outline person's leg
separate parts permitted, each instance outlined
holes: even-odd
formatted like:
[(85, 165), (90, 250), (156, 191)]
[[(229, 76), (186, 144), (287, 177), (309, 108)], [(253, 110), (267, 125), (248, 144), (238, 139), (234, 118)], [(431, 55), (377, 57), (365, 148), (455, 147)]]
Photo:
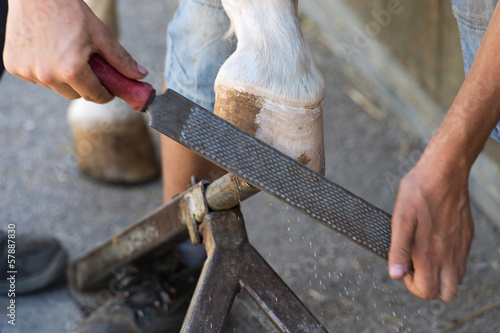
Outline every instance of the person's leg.
[[(453, 11), (456, 18), (459, 30), (464, 63), (464, 69), (465, 75), (467, 75), (477, 52), (490, 21), (494, 10), (499, 0), (452, 0)], [(491, 134), (491, 137), (500, 142), (500, 122)]]
[[(215, 103), (214, 82), (219, 69), (223, 62), (235, 51), (235, 44), (223, 37), (230, 27), (230, 22), (219, 0), (207, 0), (201, 1), (181, 0), (177, 11), (168, 28), (167, 37), (166, 80), (168, 87), (178, 92), (212, 112)], [(186, 190), (190, 183), (191, 177), (195, 175), (197, 179), (215, 178), (224, 173), (224, 171), (193, 152), (183, 147), (167, 137), (162, 137), (162, 160), (164, 199), (166, 203), (172, 196)]]
[(163, 178), (163, 198), (165, 203), (169, 201), (173, 196), (186, 190), (190, 184), (191, 177), (195, 176), (197, 180), (216, 178), (224, 174), (224, 170), (218, 167), (202, 157), (172, 140), (168, 137), (162, 136), (161, 141), (162, 170)]

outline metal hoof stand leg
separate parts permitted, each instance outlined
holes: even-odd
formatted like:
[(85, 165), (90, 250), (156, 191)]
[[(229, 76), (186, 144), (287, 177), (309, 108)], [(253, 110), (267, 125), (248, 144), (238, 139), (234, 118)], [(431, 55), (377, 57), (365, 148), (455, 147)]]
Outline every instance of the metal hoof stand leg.
[[(223, 328), (237, 292), (246, 291), (281, 332), (326, 332), (322, 325), (301, 302), (253, 247), (249, 244), (242, 215), (238, 208), (230, 209), (257, 191), (230, 174), (228, 174), (210, 184), (203, 181), (193, 186), (153, 213), (107, 241), (70, 265), (69, 272), (70, 287), (75, 291), (82, 291), (95, 289), (110, 277), (114, 271), (125, 265), (152, 253), (171, 249), (189, 234), (192, 242), (196, 244), (202, 241), (206, 248), (208, 257), (200, 277), (181, 332), (221, 332)], [(229, 208), (221, 211), (210, 211), (213, 205)]]
[(237, 292), (245, 290), (281, 332), (326, 332), (322, 325), (309, 311), (253, 247), (248, 241), (243, 218), (239, 209), (209, 213), (199, 228), (206, 248), (208, 257), (203, 269), (181, 332), (221, 332), (223, 328)]

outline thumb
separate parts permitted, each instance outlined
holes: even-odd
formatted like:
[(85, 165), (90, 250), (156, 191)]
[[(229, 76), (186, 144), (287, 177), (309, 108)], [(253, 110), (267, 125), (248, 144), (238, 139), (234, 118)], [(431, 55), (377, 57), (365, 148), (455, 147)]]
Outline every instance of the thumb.
[(107, 41), (101, 40), (95, 43), (98, 50), (98, 53), (102, 55), (110, 65), (123, 75), (131, 79), (143, 79), (148, 73), (147, 69), (139, 64), (137, 62), (123, 47), (110, 32), (107, 36)]
[(397, 280), (404, 278), (405, 275), (410, 272), (412, 266), (411, 261), (411, 250), (414, 238), (416, 227), (416, 218), (411, 214), (404, 214), (401, 210), (400, 205), (397, 200), (392, 221), (392, 225), (391, 244), (389, 253), (388, 268), (390, 277)]

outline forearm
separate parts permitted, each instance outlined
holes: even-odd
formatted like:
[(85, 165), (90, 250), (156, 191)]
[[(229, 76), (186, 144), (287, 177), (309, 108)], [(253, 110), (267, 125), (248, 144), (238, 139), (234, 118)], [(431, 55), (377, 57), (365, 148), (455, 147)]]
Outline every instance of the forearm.
[[(446, 301), (452, 300), (457, 296), (458, 288), (466, 272), (467, 258), (474, 233), (474, 224), (470, 207), (468, 187), (468, 176), (473, 163), (483, 148), (488, 137), (500, 119), (500, 60), (498, 56), (500, 52), (500, 7), (497, 7), (470, 71), (448, 113), (416, 165), (401, 181), (393, 213), (392, 226), (391, 247), (389, 257), (389, 273), (395, 279), (404, 279), (406, 286), (413, 294), (426, 299), (440, 298)], [(407, 273), (413, 265), (414, 271), (413, 275)]]
[(464, 171), (468, 171), (483, 148), (488, 136), (500, 120), (500, 38), (500, 6), (497, 6), (480, 47), (468, 75), (454, 101), (447, 115), (424, 153), (424, 157), (439, 156), (442, 163), (451, 164), (457, 167), (463, 167)]

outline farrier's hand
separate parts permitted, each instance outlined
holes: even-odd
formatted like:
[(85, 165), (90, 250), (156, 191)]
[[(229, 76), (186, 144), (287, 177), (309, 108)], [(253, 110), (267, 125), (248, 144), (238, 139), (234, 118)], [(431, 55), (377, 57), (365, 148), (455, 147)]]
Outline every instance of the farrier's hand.
[(88, 64), (88, 60), (93, 53), (99, 53), (114, 67), (125, 76), (134, 79), (142, 79), (147, 71), (139, 65), (119, 43), (107, 27), (96, 17), (88, 6), (81, 0), (10, 0), (6, 34), (6, 41), (4, 53), (5, 68), (11, 73), (31, 83), (37, 83), (45, 87), (53, 89), (64, 97), (71, 99), (82, 97), (93, 102), (104, 103), (112, 98), (108, 91), (102, 86)]
[[(468, 191), (468, 176), (470, 168), (466, 166), (448, 164), (447, 158), (433, 147), (425, 151), (419, 162), (401, 181), (392, 221), (392, 239), (389, 257), (389, 272), (392, 278), (397, 279), (403, 278), (408, 290), (417, 296), (426, 299), (434, 299), (438, 297), (445, 301), (451, 301), (457, 296), (458, 288), (466, 272), (466, 263), (474, 232), (474, 224), (471, 213)], [(412, 263), (414, 268), (413, 276), (407, 273)]]

